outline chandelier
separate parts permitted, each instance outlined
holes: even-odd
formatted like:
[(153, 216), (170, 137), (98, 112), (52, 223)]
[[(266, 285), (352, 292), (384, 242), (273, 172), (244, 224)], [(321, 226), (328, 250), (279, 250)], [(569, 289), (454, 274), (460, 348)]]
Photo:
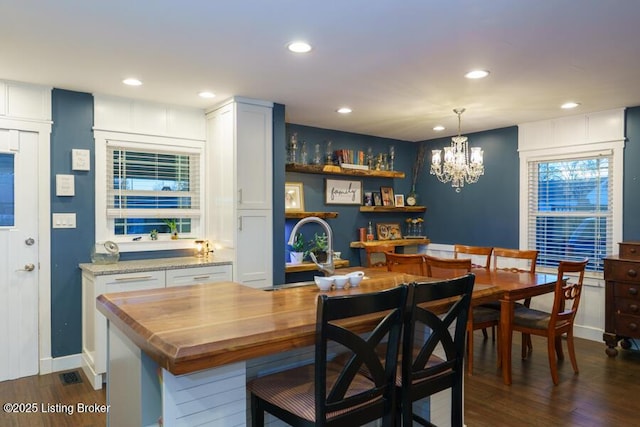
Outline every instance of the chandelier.
[(461, 115), (465, 110), (465, 108), (452, 110), (458, 115), (458, 136), (452, 138), (450, 147), (444, 147), (444, 162), (442, 161), (441, 150), (432, 150), (432, 158), (430, 174), (435, 175), (441, 182), (446, 183), (450, 181), (452, 186), (456, 192), (460, 192), (465, 183), (469, 184), (476, 183), (480, 176), (484, 174), (483, 157), (483, 150), (479, 147), (472, 147), (469, 153), (468, 138), (465, 136), (461, 136)]

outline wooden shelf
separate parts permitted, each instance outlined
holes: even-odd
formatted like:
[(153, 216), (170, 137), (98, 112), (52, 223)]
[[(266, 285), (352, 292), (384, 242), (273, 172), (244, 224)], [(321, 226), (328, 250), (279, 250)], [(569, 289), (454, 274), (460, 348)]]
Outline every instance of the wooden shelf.
[(372, 246), (388, 245), (392, 244), (396, 246), (426, 245), (430, 243), (430, 240), (427, 238), (416, 238), (412, 239), (406, 239), (384, 240), (376, 240), (364, 242), (360, 241), (351, 242), (350, 245), (351, 248), (364, 248)]
[(285, 212), (285, 219), (300, 219), (308, 217), (315, 216), (321, 218), (336, 218), (339, 214), (336, 212)]
[(360, 212), (426, 212), (426, 206), (408, 206), (402, 207), (380, 206), (360, 206)]
[(371, 177), (394, 178), (405, 178), (405, 173), (397, 171), (363, 170), (355, 169), (347, 169), (334, 165), (311, 165), (287, 164), (284, 169), (288, 172), (292, 172), (316, 174), (322, 174), (345, 175), (350, 176)]
[[(313, 263), (309, 262), (304, 262), (300, 264), (294, 264), (286, 263), (285, 268), (285, 273), (312, 271), (317, 270), (317, 266)], [(337, 268), (344, 268), (349, 267), (349, 261), (341, 259), (339, 260), (334, 260), (334, 266)]]

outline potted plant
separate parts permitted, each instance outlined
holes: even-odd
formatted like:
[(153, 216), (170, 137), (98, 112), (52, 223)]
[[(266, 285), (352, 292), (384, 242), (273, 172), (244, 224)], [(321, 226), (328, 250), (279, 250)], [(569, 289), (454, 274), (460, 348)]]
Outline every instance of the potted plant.
[(290, 254), (290, 262), (293, 264), (298, 264), (302, 263), (305, 254), (304, 249), (305, 244), (304, 239), (302, 233), (295, 233), (294, 240), (292, 245), (290, 245), (291, 249)]
[(174, 240), (178, 239), (177, 223), (177, 219), (163, 219), (163, 221), (168, 227), (171, 234), (171, 239)]
[(326, 233), (319, 234), (315, 232), (313, 239), (309, 243), (307, 254), (313, 253), (319, 263), (325, 263), (327, 260), (328, 242)]

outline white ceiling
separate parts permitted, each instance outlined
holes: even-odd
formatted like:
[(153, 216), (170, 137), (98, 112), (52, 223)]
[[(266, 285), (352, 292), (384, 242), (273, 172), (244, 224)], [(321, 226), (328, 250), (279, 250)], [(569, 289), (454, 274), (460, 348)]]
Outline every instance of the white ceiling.
[[(75, 0), (0, 0), (0, 79), (42, 84), (64, 89), (206, 108), (234, 95), (285, 103), (287, 122), (414, 141), (454, 134), (458, 123), (453, 108), (465, 107), (461, 126), (464, 133), (516, 125), (520, 123), (640, 104), (640, 0), (395, 0), (121, 0), (99, 1)], [(308, 55), (293, 55), (285, 49), (287, 42), (303, 38), (315, 47)], [(491, 70), (489, 78), (474, 81), (463, 78), (465, 72), (478, 68)], [(122, 85), (121, 80), (134, 75), (145, 83), (135, 88)], [(560, 110), (559, 105), (572, 99), (582, 104), (577, 110)], [(218, 94), (213, 100), (201, 100), (196, 93), (206, 89)], [(346, 104), (354, 110), (351, 115), (339, 115), (334, 110)], [(448, 127), (442, 134), (431, 130), (436, 123)]]

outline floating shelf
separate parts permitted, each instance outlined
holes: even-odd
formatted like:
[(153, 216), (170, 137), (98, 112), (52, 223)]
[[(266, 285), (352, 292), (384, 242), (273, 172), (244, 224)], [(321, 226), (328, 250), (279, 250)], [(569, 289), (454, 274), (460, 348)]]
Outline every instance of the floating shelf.
[(426, 212), (426, 206), (408, 206), (402, 207), (380, 206), (360, 206), (360, 212)]
[(394, 178), (405, 178), (405, 172), (393, 171), (367, 170), (340, 168), (340, 166), (332, 165), (310, 165), (288, 164), (284, 167), (287, 172), (292, 172), (316, 174), (327, 174), (352, 176), (371, 177)]
[(336, 212), (285, 212), (285, 219), (300, 219), (314, 216), (325, 219), (330, 218), (336, 218), (339, 214)]
[[(294, 264), (286, 263), (285, 268), (285, 273), (301, 272), (308, 271), (312, 271), (317, 270), (317, 266), (313, 263), (309, 262), (304, 262), (300, 264)], [(334, 266), (337, 268), (344, 268), (349, 267), (349, 261), (340, 259), (341, 260), (334, 260)]]
[(430, 240), (427, 238), (412, 238), (408, 239), (382, 240), (376, 240), (364, 242), (360, 241), (351, 242), (350, 245), (351, 248), (364, 248), (373, 246), (390, 245), (401, 246), (424, 245), (429, 244)]

